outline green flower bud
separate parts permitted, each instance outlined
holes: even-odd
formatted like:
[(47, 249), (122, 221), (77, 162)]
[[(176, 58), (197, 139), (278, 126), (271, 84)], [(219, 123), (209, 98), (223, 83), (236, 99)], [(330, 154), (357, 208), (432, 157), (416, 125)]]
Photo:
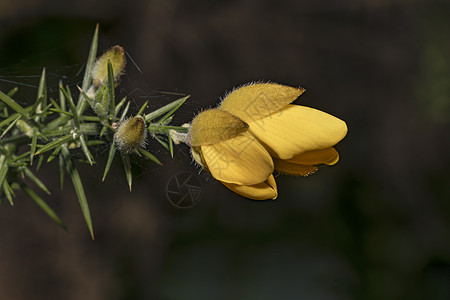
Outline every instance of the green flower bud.
[(19, 128), (20, 131), (28, 137), (30, 137), (30, 139), (33, 135), (33, 128), (24, 121), (20, 119), (19, 119), (16, 124), (16, 127)]
[(119, 46), (114, 46), (103, 54), (102, 56), (98, 58), (92, 70), (92, 77), (93, 85), (97, 87), (97, 88), (107, 83), (108, 79), (108, 60), (110, 61), (113, 69), (114, 77), (114, 82), (117, 83), (121, 75), (123, 74), (126, 63), (126, 61), (123, 48)]
[(93, 107), (92, 107), (95, 112), (100, 118), (104, 118), (107, 116), (109, 109), (109, 96), (108, 89), (106, 85), (102, 85), (97, 92), (94, 98)]
[(122, 122), (119, 126), (114, 136), (114, 141), (118, 149), (122, 152), (129, 153), (134, 151), (141, 147), (145, 147), (146, 135), (147, 131), (145, 121), (142, 116), (136, 116), (127, 119)]

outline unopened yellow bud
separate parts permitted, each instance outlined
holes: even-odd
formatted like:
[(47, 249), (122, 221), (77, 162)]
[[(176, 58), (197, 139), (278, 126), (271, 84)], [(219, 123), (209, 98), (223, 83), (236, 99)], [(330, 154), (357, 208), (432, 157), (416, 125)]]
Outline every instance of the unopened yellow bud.
[(145, 147), (146, 135), (147, 131), (146, 130), (145, 119), (141, 116), (137, 116), (124, 120), (119, 126), (114, 136), (114, 140), (117, 147), (120, 151), (127, 153), (132, 152), (136, 150), (141, 147)]
[(98, 58), (92, 70), (92, 75), (93, 85), (97, 87), (97, 88), (104, 84), (106, 84), (108, 80), (108, 60), (110, 61), (113, 69), (114, 78), (114, 82), (117, 83), (121, 75), (123, 74), (126, 63), (126, 61), (123, 48), (119, 46), (115, 46), (105, 52), (102, 56)]

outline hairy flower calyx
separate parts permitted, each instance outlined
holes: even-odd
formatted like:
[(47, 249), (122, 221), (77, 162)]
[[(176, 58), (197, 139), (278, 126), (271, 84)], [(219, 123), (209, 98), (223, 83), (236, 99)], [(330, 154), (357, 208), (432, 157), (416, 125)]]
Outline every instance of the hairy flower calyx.
[(241, 133), (245, 132), (248, 128), (248, 124), (243, 121), (239, 118), (225, 111), (217, 109), (212, 109), (201, 112), (192, 122), (189, 132), (191, 146), (211, 145), (221, 141), (224, 141), (234, 137)]

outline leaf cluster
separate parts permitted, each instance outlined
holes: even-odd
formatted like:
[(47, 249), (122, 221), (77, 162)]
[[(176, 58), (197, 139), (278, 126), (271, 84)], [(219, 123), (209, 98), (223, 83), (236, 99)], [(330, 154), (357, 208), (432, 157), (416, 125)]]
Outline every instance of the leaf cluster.
[[(19, 89), (15, 88), (7, 93), (0, 92), (0, 203), (6, 199), (12, 206), (18, 191), (22, 191), (38, 205), (46, 214), (63, 228), (67, 229), (62, 220), (37, 192), (39, 189), (50, 196), (50, 191), (37, 175), (42, 164), (58, 160), (60, 175), (60, 184), (63, 189), (65, 174), (69, 175), (78, 199), (85, 222), (93, 240), (94, 238), (93, 223), (87, 199), (77, 164), (81, 163), (96, 164), (92, 149), (98, 145), (109, 144), (108, 159), (103, 173), (102, 182), (106, 178), (116, 154), (121, 156), (125, 176), (131, 192), (132, 180), (132, 166), (130, 160), (130, 155), (136, 155), (162, 165), (156, 156), (144, 148), (140, 148), (132, 153), (120, 153), (116, 148), (113, 137), (116, 129), (113, 125), (122, 122), (127, 116), (130, 104), (125, 97), (116, 104), (114, 71), (108, 59), (107, 72), (108, 80), (92, 96), (86, 93), (92, 85), (92, 71), (96, 59), (98, 40), (98, 25), (92, 40), (82, 84), (79, 90), (77, 101), (74, 101), (74, 92), (60, 82), (58, 99), (50, 98), (47, 93), (45, 68), (42, 73), (35, 102), (31, 106), (24, 107), (14, 100), (14, 96)], [(185, 133), (187, 128), (170, 125), (174, 113), (186, 100), (189, 96), (185, 96), (147, 114), (143, 114), (148, 102), (144, 103), (138, 113), (144, 117), (148, 133), (166, 148), (173, 157), (173, 142), (169, 134), (170, 128)], [(87, 113), (88, 106), (94, 111), (95, 115)]]

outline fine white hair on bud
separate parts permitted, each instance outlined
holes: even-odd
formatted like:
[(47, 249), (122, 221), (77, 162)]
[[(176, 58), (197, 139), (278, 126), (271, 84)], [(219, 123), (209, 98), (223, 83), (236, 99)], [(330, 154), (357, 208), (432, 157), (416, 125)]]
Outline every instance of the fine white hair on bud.
[(132, 152), (142, 147), (145, 147), (147, 131), (145, 121), (142, 116), (138, 115), (139, 116), (132, 117), (125, 120), (119, 124), (116, 132), (114, 135), (114, 141), (119, 151), (126, 153)]
[[(185, 143), (189, 145), (189, 137), (188, 133), (186, 133), (178, 132), (172, 129), (170, 129), (169, 132), (169, 134), (175, 144), (177, 145), (181, 143)], [(182, 127), (189, 128), (190, 126), (191, 125), (186, 123), (181, 126)]]

